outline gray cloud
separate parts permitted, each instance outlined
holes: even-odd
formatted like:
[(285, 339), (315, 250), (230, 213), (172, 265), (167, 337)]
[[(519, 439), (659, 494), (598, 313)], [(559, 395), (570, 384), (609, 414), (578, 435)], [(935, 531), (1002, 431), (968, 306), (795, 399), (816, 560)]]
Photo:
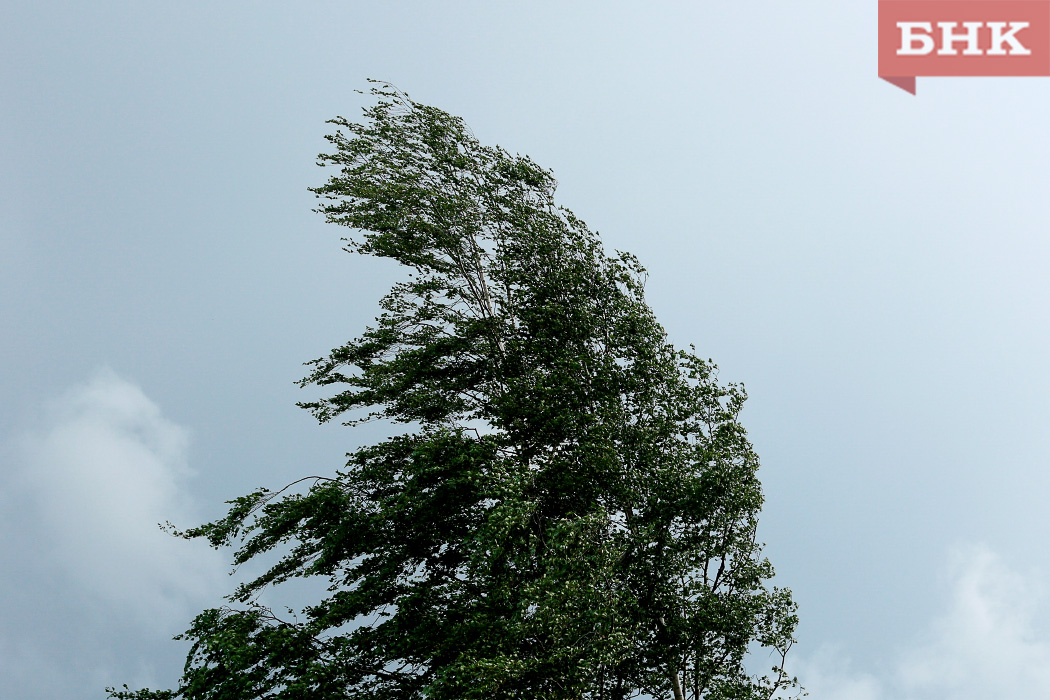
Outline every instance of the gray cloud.
[(4, 456), (9, 465), (0, 478), (0, 532), (0, 684), (8, 698), (103, 697), (103, 686), (125, 682), (143, 685), (171, 682), (183, 649), (169, 638), (185, 627), (194, 612), (219, 600), (224, 568), (220, 555), (197, 542), (186, 542), (161, 532), (156, 523), (169, 520), (181, 523), (198, 521), (185, 485), (192, 474), (187, 465), (188, 432), (164, 417), (160, 409), (136, 385), (104, 370), (51, 404), (41, 424), (7, 442)]
[(955, 548), (947, 565), (945, 610), (912, 640), (901, 644), (894, 664), (877, 672), (859, 670), (856, 663), (839, 649), (824, 647), (810, 657), (797, 660), (795, 672), (802, 676), (813, 700), (928, 700), (947, 698), (955, 700), (986, 700), (990, 698), (1050, 698), (1044, 672), (1050, 667), (1050, 636), (1042, 622), (1048, 598), (1037, 574), (1022, 574), (1006, 564), (1001, 557), (982, 545)]

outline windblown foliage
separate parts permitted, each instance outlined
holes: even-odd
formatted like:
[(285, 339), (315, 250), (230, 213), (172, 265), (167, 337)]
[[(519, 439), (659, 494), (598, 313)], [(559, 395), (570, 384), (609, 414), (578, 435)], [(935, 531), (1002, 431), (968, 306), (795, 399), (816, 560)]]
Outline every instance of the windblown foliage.
[[(232, 502), (226, 518), (182, 533), (234, 549), (237, 565), (270, 554), (271, 568), (230, 595), (230, 606), (204, 611), (183, 636), (192, 643), (184, 677), (175, 691), (112, 691), (115, 698), (461, 700), (471, 698), (623, 699), (641, 694), (678, 698), (766, 698), (795, 684), (782, 670), (797, 620), (789, 592), (765, 585), (773, 572), (754, 537), (762, 498), (756, 457), (737, 418), (745, 397), (742, 387), (717, 383), (713, 364), (671, 346), (642, 296), (645, 274), (634, 256), (605, 254), (595, 233), (554, 201), (555, 179), (531, 160), (480, 144), (459, 119), (380, 85), (362, 124), (336, 118), (331, 153), (320, 156), (332, 177), (315, 191), (327, 221), (350, 228), (347, 250), (397, 260), (407, 273), (381, 301), (382, 313), (360, 336), (312, 363), (303, 384), (331, 388), (327, 398), (303, 405), (322, 422), (384, 419), (407, 424), (410, 432), (351, 453), (346, 468), (327, 477), (309, 477), (310, 488), (276, 493), (263, 489)], [(261, 590), (295, 577), (327, 577), (328, 595), (291, 621), (254, 602)], [(776, 659), (772, 675), (751, 676), (744, 657), (758, 647)]]

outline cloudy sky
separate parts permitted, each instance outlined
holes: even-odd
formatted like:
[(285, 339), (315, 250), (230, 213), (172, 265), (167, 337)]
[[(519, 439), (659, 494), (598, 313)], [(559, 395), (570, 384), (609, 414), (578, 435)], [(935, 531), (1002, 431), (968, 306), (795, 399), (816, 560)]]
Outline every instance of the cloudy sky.
[(481, 139), (530, 156), (557, 174), (562, 202), (602, 234), (609, 247), (634, 251), (650, 270), (649, 300), (676, 343), (692, 343), (751, 394), (743, 419), (762, 458), (767, 500), (760, 531), (781, 584), (794, 589), (803, 618), (794, 666), (815, 700), (1050, 698), (1043, 671), (1050, 666), (1050, 546), (1050, 431), (1050, 279), (1050, 79), (920, 79), (916, 98), (876, 78), (876, 3), (809, 0), (801, 3), (427, 2), (35, 2), (0, 9), (0, 485), (0, 696), (27, 700), (103, 698), (106, 684), (171, 684), (185, 649), (169, 639), (231, 587), (223, 554), (166, 537), (157, 522), (191, 525), (221, 513), (224, 499), (340, 466), (343, 453), (379, 434), (318, 425), (294, 406), (302, 365), (360, 331), (394, 272), (387, 266), (339, 252), (340, 231), (323, 225), (306, 188), (324, 180), (315, 164), (329, 117), (359, 115), (367, 77), (389, 80), (415, 98), (463, 116)]

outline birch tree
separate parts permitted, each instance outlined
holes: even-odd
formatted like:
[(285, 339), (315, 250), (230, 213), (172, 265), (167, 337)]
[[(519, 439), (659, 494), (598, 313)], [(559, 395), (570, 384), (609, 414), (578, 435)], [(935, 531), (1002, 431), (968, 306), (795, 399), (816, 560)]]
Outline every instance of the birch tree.
[[(555, 178), (528, 158), (481, 144), (461, 120), (379, 83), (361, 121), (334, 119), (329, 152), (318, 157), (329, 178), (314, 191), (327, 222), (346, 228), (346, 250), (399, 262), (404, 275), (380, 301), (381, 314), (356, 337), (311, 363), (302, 385), (322, 388), (325, 398), (300, 404), (321, 421), (402, 423), (393, 437), (350, 453), (345, 466), (274, 493), (264, 488), (230, 502), (226, 517), (179, 534), (233, 549), (233, 562), (268, 561), (265, 573), (235, 589), (224, 606), (202, 612), (182, 637), (192, 644), (181, 683), (174, 690), (110, 690), (114, 698), (462, 700), (472, 698), (622, 699), (644, 695), (679, 700), (768, 698), (797, 686), (783, 668), (797, 620), (789, 591), (768, 585), (774, 573), (755, 535), (762, 497), (756, 456), (738, 419), (745, 397), (743, 387), (718, 382), (715, 366), (688, 349), (674, 348), (644, 299), (645, 270), (630, 253), (606, 254), (596, 234), (555, 200)], [(294, 578), (326, 578), (328, 594), (292, 618), (257, 603), (259, 594)]]

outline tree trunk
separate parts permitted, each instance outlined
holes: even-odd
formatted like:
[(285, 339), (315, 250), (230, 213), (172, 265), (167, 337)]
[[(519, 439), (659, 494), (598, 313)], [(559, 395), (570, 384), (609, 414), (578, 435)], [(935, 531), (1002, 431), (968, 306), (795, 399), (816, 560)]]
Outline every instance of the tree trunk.
[(681, 683), (677, 670), (671, 667), (670, 672), (670, 677), (674, 696), (674, 700), (685, 700)]

